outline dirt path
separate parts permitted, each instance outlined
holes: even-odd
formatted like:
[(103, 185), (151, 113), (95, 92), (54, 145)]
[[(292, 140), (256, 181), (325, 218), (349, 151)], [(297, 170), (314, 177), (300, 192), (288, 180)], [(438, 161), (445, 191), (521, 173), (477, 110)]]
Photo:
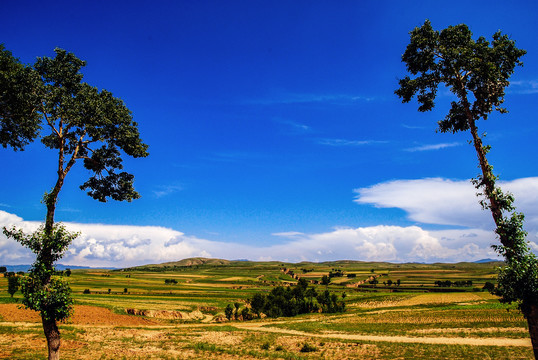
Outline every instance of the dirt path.
[(335, 333), (310, 333), (301, 331), (268, 327), (264, 327), (264, 325), (271, 325), (271, 323), (233, 323), (235, 327), (246, 330), (287, 334), (301, 336), (350, 340), (387, 342), (408, 343), (441, 344), (483, 346), (518, 346), (531, 347), (531, 339), (491, 338), (475, 338), (453, 337), (420, 337), (398, 336), (386, 336), (370, 335), (350, 334), (334, 332)]

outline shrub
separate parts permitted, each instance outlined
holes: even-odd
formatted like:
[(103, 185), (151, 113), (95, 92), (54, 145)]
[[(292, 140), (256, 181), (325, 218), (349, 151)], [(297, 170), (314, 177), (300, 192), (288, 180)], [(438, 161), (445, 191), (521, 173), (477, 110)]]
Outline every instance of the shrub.
[(318, 350), (315, 346), (308, 343), (304, 343), (302, 349), (301, 347), (300, 352), (306, 353), (307, 352), (314, 352)]
[(228, 320), (232, 320), (231, 319), (233, 315), (233, 311), (234, 307), (230, 304), (228, 304), (225, 309), (225, 315)]

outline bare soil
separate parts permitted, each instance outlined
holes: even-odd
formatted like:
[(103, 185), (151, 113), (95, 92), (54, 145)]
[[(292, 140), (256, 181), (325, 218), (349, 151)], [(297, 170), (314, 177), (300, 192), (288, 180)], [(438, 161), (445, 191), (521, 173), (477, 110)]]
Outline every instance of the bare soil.
[[(108, 309), (99, 307), (84, 305), (76, 305), (74, 308), (74, 313), (69, 322), (70, 324), (83, 325), (97, 325), (120, 326), (159, 325), (158, 321), (141, 317), (117, 314), (114, 313)], [(41, 323), (41, 319), (38, 313), (34, 311), (22, 308), (22, 305), (12, 304), (0, 304), (0, 316), (3, 322), (20, 322)]]

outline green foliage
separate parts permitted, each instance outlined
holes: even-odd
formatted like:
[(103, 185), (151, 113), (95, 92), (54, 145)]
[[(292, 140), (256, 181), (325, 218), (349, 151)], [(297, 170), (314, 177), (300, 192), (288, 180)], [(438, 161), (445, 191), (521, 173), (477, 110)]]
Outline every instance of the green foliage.
[(67, 249), (69, 245), (79, 234), (70, 232), (66, 229), (64, 225), (60, 223), (56, 223), (53, 227), (51, 234), (46, 234), (45, 230), (43, 225), (29, 235), (25, 234), (22, 230), (15, 227), (9, 229), (3, 228), (4, 235), (15, 240), (36, 254), (36, 261), (34, 264), (34, 268), (42, 268), (46, 264), (50, 264), (61, 258)]
[[(476, 41), (472, 39), (472, 33), (465, 24), (450, 26), (440, 32), (434, 30), (427, 19), (423, 26), (412, 31), (410, 42), (401, 58), (406, 64), (408, 72), (417, 76), (412, 79), (408, 76), (399, 81), (400, 88), (394, 92), (405, 102), (409, 102), (416, 94), (419, 105), (418, 111), (428, 111), (434, 109), (438, 86), (442, 83), (449, 87), (452, 93), (457, 96), (458, 101), (452, 102), (451, 108), (446, 118), (438, 123), (440, 132), (454, 132), (469, 130), (468, 115), (475, 119), (486, 118), (494, 109), (503, 113), (507, 110), (499, 106), (504, 102), (505, 87), (509, 84), (508, 80), (516, 66), (522, 66), (520, 59), (527, 51), (516, 48), (515, 42), (499, 32), (495, 33), (491, 42), (487, 41), (484, 37), (479, 37)], [(470, 91), (475, 100), (471, 105), (467, 95)]]
[(487, 283), (486, 281), (483, 287), (483, 289), (490, 292), (494, 292), (495, 288), (495, 284), (494, 284), (491, 282), (487, 281)]
[(452, 287), (450, 286), (459, 287), (471, 287), (474, 283), (470, 280), (465, 281), (463, 280), (458, 280), (454, 281), (448, 280), (440, 281), (442, 280), (437, 280), (436, 282), (435, 280), (435, 285), (439, 287)]
[(500, 267), (497, 281), (499, 286), (493, 292), (502, 297), (501, 301), (507, 303), (516, 302), (524, 314), (528, 314), (532, 305), (538, 305), (538, 259), (531, 251), (525, 239), (526, 235), (522, 228), (523, 224), (523, 215), (518, 213), (513, 213), (509, 219), (505, 217), (496, 231), (499, 237), (505, 236), (513, 240), (513, 245), (509, 247), (502, 245), (494, 246), (495, 250), (506, 258), (506, 266)]
[(305, 353), (310, 352), (314, 352), (318, 350), (319, 349), (315, 346), (305, 342), (299, 351)]
[(46, 320), (52, 320), (61, 321), (65, 320), (71, 315), (73, 308), (73, 300), (71, 296), (71, 290), (68, 283), (59, 277), (51, 277), (49, 283), (44, 285), (41, 280), (43, 274), (31, 271), (28, 276), (21, 278), (21, 291), (24, 296), (22, 303), (29, 309), (40, 312), (42, 318)]
[(39, 121), (39, 115), (33, 111), (39, 100), (38, 96), (34, 90), (39, 82), (38, 76), (32, 69), (21, 64), (18, 59), (14, 58), (9, 50), (5, 50), (4, 44), (0, 44), (0, 143), (4, 148), (11, 147), (16, 151), (23, 150), (25, 146), (35, 138), (41, 128)]
[(339, 300), (337, 294), (332, 294), (327, 290), (320, 294), (318, 294), (314, 287), (310, 287), (304, 279), (300, 279), (296, 286), (285, 288), (281, 286), (274, 287), (268, 294), (260, 293), (256, 293), (249, 301), (252, 310), (259, 316), (262, 312), (271, 317), (290, 316), (315, 312), (320, 310), (328, 313), (341, 312), (345, 311), (345, 306), (344, 302)]
[[(141, 141), (136, 123), (123, 102), (105, 90), (100, 91), (81, 81), (83, 77), (80, 70), (87, 64), (73, 54), (61, 49), (55, 49), (56, 54), (54, 58), (45, 57), (39, 58), (33, 66), (22, 65), (0, 44), (0, 143), (5, 147), (9, 146), (17, 150), (23, 150), (25, 145), (39, 137), (46, 147), (58, 151), (61, 157), (64, 176), (71, 168), (76, 160), (83, 159), (85, 168), (94, 174), (81, 186), (92, 198), (105, 202), (107, 198), (130, 201), (139, 197), (132, 185), (135, 177), (125, 172), (120, 172), (123, 168), (120, 150), (129, 156), (138, 157), (147, 157), (147, 145)], [(56, 201), (58, 189), (53, 189), (51, 201)], [(69, 157), (67, 164), (62, 162)]]
[(225, 315), (228, 320), (231, 320), (232, 316), (233, 316), (234, 308), (231, 304), (228, 304), (225, 309)]
[(257, 293), (253, 295), (254, 296), (250, 299), (250, 303), (252, 310), (257, 314), (255, 315), (260, 316), (261, 311), (265, 308), (266, 304), (266, 296), (262, 293)]
[(14, 294), (18, 291), (20, 283), (19, 278), (15, 276), (11, 276), (9, 277), (8, 278), (8, 292), (12, 298)]
[(24, 296), (23, 303), (27, 308), (40, 312), (43, 319), (61, 321), (68, 318), (72, 310), (73, 301), (71, 297), (71, 291), (67, 282), (58, 277), (52, 263), (63, 256), (69, 245), (78, 235), (78, 233), (70, 233), (62, 224), (56, 223), (50, 234), (46, 234), (43, 226), (27, 236), (22, 230), (14, 227), (10, 230), (4, 228), (3, 233), (8, 237), (12, 238), (26, 247), (30, 248), (36, 255), (36, 259), (28, 275), (20, 279), (21, 292)]
[(340, 269), (332, 269), (335, 271), (330, 271), (328, 276), (330, 277), (328, 278), (339, 277), (343, 277), (344, 275), (343, 271)]

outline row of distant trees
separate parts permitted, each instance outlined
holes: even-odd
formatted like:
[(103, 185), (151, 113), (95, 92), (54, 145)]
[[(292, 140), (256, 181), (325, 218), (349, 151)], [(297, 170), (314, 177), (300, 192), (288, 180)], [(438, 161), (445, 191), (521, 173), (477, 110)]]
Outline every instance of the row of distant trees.
[(450, 286), (459, 287), (472, 287), (474, 283), (470, 280), (460, 280), (452, 282), (451, 280), (447, 280), (443, 281), (439, 280), (435, 281), (435, 285), (439, 287), (452, 287)]
[[(5, 266), (1, 266), (0, 269), (0, 273), (4, 273), (3, 274), (4, 277), (8, 277), (17, 275), (24, 276), (25, 274), (25, 272), (24, 271), (12, 272), (8, 272), (6, 267)], [(62, 271), (56, 271), (56, 275), (62, 276), (64, 275), (69, 277), (71, 275), (71, 271), (68, 267), (66, 270)]]

